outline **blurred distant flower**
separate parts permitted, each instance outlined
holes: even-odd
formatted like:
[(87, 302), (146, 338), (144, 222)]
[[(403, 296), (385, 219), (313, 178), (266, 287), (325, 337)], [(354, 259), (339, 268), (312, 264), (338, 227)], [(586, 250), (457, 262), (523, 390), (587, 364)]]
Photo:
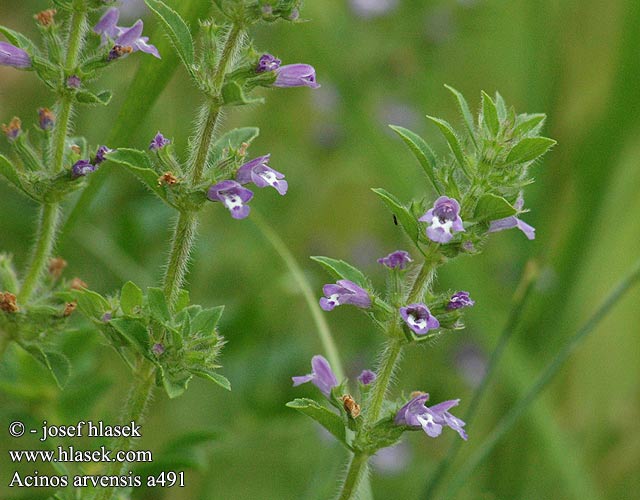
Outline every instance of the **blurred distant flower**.
[(477, 387), (485, 376), (487, 365), (487, 358), (484, 352), (475, 344), (465, 344), (456, 351), (454, 357), (454, 364), (467, 384), (472, 387)]
[(242, 219), (248, 217), (251, 208), (246, 204), (253, 198), (253, 192), (245, 188), (235, 181), (231, 180), (226, 180), (213, 185), (209, 188), (207, 196), (209, 200), (222, 202), (230, 212), (232, 217), (236, 219)]
[(369, 308), (371, 305), (371, 300), (367, 292), (356, 284), (348, 280), (340, 280), (335, 284), (326, 284), (323, 288), (323, 292), (325, 296), (320, 299), (320, 305), (323, 310), (327, 311), (331, 311), (337, 306), (346, 304), (350, 304), (362, 308)]
[(236, 179), (239, 183), (244, 184), (252, 182), (259, 188), (263, 188), (267, 186), (272, 186), (282, 195), (286, 194), (288, 188), (288, 184), (283, 174), (273, 169), (268, 166), (270, 155), (265, 155), (256, 158), (242, 165), (237, 172)]
[(299, 12), (300, 11), (296, 8), (294, 8), (291, 12), (288, 18), (293, 21), (298, 20), (300, 15)]
[(100, 145), (102, 146), (99, 146), (96, 152), (95, 159), (94, 161), (97, 166), (106, 160), (105, 155), (113, 151), (105, 145)]
[(304, 383), (311, 382), (328, 398), (330, 397), (332, 388), (338, 385), (337, 379), (330, 366), (329, 362), (322, 355), (314, 355), (311, 362), (312, 369), (312, 373), (304, 376), (296, 376), (292, 377), (294, 387), (298, 386)]
[(421, 115), (411, 106), (401, 102), (391, 99), (380, 100), (377, 108), (376, 113), (378, 119), (386, 134), (393, 135), (394, 133), (388, 126), (389, 123), (399, 125), (413, 130), (420, 127), (422, 122)]
[(73, 165), (71, 170), (73, 178), (77, 178), (83, 176), (85, 176), (90, 173), (96, 170), (96, 166), (90, 163), (90, 161), (82, 159), (78, 161)]
[(350, 0), (350, 6), (353, 12), (358, 16), (364, 18), (371, 18), (381, 16), (391, 11), (396, 8), (398, 4), (398, 0)]
[(463, 439), (467, 440), (467, 435), (463, 428), (467, 424), (451, 414), (448, 410), (459, 404), (459, 399), (446, 401), (430, 407), (425, 407), (425, 402), (429, 399), (429, 395), (425, 393), (420, 393), (412, 399), (399, 410), (394, 420), (397, 425), (405, 425), (415, 427), (421, 427), (428, 436), (435, 438), (441, 434), (443, 426), (448, 426), (457, 432)]
[[(142, 20), (138, 20), (129, 28), (124, 28), (116, 25), (119, 18), (119, 12), (117, 8), (113, 7), (106, 11), (94, 28), (94, 32), (100, 35), (104, 45), (111, 39), (115, 44), (115, 47), (130, 47), (133, 52), (140, 50), (140, 51), (151, 54), (157, 58), (161, 57), (156, 47), (147, 43), (149, 37), (142, 37), (143, 25)], [(126, 52), (117, 51), (109, 55), (109, 59), (111, 60), (121, 56)]]
[(429, 223), (426, 232), (429, 239), (438, 243), (448, 243), (452, 238), (454, 233), (464, 231), (463, 222), (459, 215), (460, 207), (459, 203), (455, 199), (444, 196), (440, 196), (435, 202), (432, 208), (425, 213), (426, 214), (417, 220)]
[(469, 292), (463, 291), (459, 291), (452, 295), (451, 299), (447, 305), (447, 309), (452, 310), (472, 306), (476, 303), (470, 298)]
[(424, 31), (426, 39), (433, 44), (443, 44), (451, 40), (456, 34), (457, 28), (455, 20), (454, 7), (449, 4), (444, 4), (428, 10), (425, 20), (425, 27)]
[(315, 69), (311, 66), (306, 64), (291, 64), (279, 67), (276, 71), (276, 79), (272, 86), (285, 88), (288, 87), (295, 87), (306, 86), (314, 89), (321, 87), (316, 81)]
[(27, 52), (7, 42), (0, 42), (0, 65), (4, 65), (22, 69), (31, 67), (31, 60)]
[(406, 268), (407, 264), (413, 261), (410, 256), (408, 252), (402, 250), (398, 250), (391, 253), (384, 257), (377, 260), (377, 262), (391, 269), (398, 269), (402, 270)]
[[(501, 219), (491, 221), (488, 232), (490, 233), (497, 232), (508, 229), (517, 228), (521, 230), (529, 240), (535, 239), (535, 228), (529, 225), (515, 216), (511, 216)], [(525, 202), (521, 194), (514, 205), (517, 210), (522, 210)]]
[(383, 448), (377, 451), (371, 458), (371, 463), (377, 472), (387, 474), (394, 474), (402, 472), (409, 463), (411, 458), (411, 452), (405, 441), (404, 441), (394, 446)]
[(81, 84), (81, 82), (80, 78), (76, 75), (72, 75), (67, 78), (66, 83), (67, 87), (75, 89), (79, 88)]
[(361, 373), (358, 377), (358, 381), (363, 385), (368, 385), (372, 383), (377, 379), (376, 375), (373, 371), (366, 369), (361, 372)]
[(421, 335), (426, 334), (429, 330), (438, 328), (440, 325), (439, 321), (430, 313), (430, 311), (426, 305), (421, 303), (414, 303), (399, 309), (401, 317), (405, 322), (416, 334)]
[(4, 133), (9, 140), (15, 140), (19, 136), (22, 131), (21, 126), (21, 120), (17, 117), (14, 116), (7, 126), (7, 124), (2, 124), (1, 127), (2, 132)]
[(50, 109), (46, 108), (38, 108), (39, 121), (39, 125), (42, 130), (50, 130), (55, 123), (55, 115)]
[(171, 142), (171, 141), (163, 136), (163, 134), (158, 131), (150, 143), (149, 150), (153, 151), (157, 151), (163, 148)]
[(256, 73), (260, 73), (272, 71), (277, 70), (281, 64), (281, 60), (272, 55), (268, 53), (266, 53), (260, 57), (258, 64), (255, 70)]

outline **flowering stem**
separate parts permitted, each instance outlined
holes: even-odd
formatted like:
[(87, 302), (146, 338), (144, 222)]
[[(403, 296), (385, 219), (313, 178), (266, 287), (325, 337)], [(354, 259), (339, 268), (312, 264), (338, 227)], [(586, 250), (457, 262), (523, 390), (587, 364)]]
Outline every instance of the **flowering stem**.
[(358, 491), (358, 487), (362, 479), (366, 474), (368, 460), (369, 456), (366, 454), (361, 452), (356, 452), (352, 457), (347, 474), (345, 478), (341, 493), (338, 500), (349, 500)]
[(179, 290), (183, 282), (187, 269), (191, 250), (194, 244), (198, 223), (196, 214), (192, 212), (180, 212), (175, 226), (171, 244), (171, 248), (164, 278), (164, 292), (170, 307), (172, 308), (177, 298)]
[(582, 343), (596, 328), (618, 302), (640, 279), (640, 260), (638, 260), (627, 274), (618, 283), (607, 296), (600, 306), (548, 364), (536, 381), (525, 394), (502, 419), (480, 448), (456, 472), (455, 479), (448, 489), (445, 498), (452, 498), (459, 489), (468, 479), (475, 469), (489, 454), (503, 437), (529, 408), (569, 358)]
[(32, 254), (26, 275), (17, 298), (19, 303), (27, 303), (39, 283), (49, 259), (53, 248), (58, 225), (60, 218), (60, 208), (58, 203), (42, 204), (40, 218), (37, 233), (37, 239)]
[[(138, 363), (135, 375), (135, 382), (130, 391), (122, 417), (122, 422), (127, 423), (134, 422), (140, 425), (146, 407), (151, 398), (155, 382), (155, 367), (145, 360), (141, 359)], [(110, 449), (127, 451), (131, 449), (133, 438), (122, 436), (112, 441)], [(104, 474), (110, 476), (117, 476), (123, 473), (127, 463), (111, 462)], [(115, 489), (114, 487), (108, 487), (100, 490), (95, 495), (94, 500), (110, 500), (113, 496)]]

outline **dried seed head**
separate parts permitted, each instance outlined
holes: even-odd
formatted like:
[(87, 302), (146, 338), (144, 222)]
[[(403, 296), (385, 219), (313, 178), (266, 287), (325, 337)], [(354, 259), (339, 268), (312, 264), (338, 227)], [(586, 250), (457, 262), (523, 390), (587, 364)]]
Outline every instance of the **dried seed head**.
[(426, 394), (425, 392), (421, 391), (414, 391), (410, 393), (410, 399), (413, 399), (419, 396)]
[(70, 285), (70, 289), (80, 290), (84, 288), (88, 288), (88, 285), (78, 277), (74, 277), (71, 282)]
[(54, 17), (56, 13), (56, 9), (47, 9), (37, 13), (34, 17), (40, 25), (46, 27), (51, 26), (54, 22)]
[(80, 155), (82, 151), (80, 147), (78, 145), (72, 144), (70, 147), (70, 148), (75, 154)]
[(166, 172), (158, 178), (158, 185), (166, 184), (171, 186), (179, 182), (178, 178), (171, 172)]
[(0, 292), (0, 310), (10, 313), (15, 313), (19, 311), (19, 308), (16, 301), (16, 296), (9, 292)]
[(238, 151), (238, 155), (242, 157), (244, 157), (246, 154), (249, 145), (247, 142), (243, 142), (240, 147)]
[(63, 271), (67, 266), (67, 262), (63, 259), (59, 257), (55, 257), (50, 259), (48, 269), (49, 274), (56, 279), (60, 277)]
[(353, 398), (351, 395), (345, 394), (342, 398), (344, 408), (350, 417), (354, 419), (358, 417), (361, 412), (361, 408)]
[(67, 302), (63, 311), (63, 317), (68, 317), (74, 312), (77, 307), (77, 302), (73, 301), (73, 302)]
[(2, 132), (11, 140), (16, 139), (21, 132), (22, 131), (21, 126), (21, 120), (17, 117), (13, 117), (9, 124), (2, 124), (1, 127)]

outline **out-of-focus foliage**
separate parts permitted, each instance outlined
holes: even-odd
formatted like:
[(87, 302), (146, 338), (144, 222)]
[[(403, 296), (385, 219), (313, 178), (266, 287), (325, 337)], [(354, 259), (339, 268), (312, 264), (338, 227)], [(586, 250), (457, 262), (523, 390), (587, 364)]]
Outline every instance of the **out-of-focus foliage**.
[[(640, 139), (640, 4), (635, 0), (573, 0), (388, 1), (395, 8), (376, 16), (361, 17), (365, 0), (308, 1), (302, 16), (312, 22), (295, 26), (282, 23), (257, 38), (285, 63), (304, 62), (315, 65), (321, 90), (265, 91), (267, 105), (235, 109), (226, 126), (257, 125), (262, 131), (253, 148), (271, 152), (273, 168), (287, 173), (290, 187), (286, 198), (269, 191), (254, 202), (299, 258), (319, 294), (325, 275), (307, 256), (330, 255), (352, 262), (382, 282), (385, 273), (374, 260), (408, 243), (370, 186), (383, 186), (404, 200), (422, 194), (420, 166), (387, 124), (392, 123), (417, 131), (440, 154), (448, 147), (426, 115), (443, 116), (451, 123), (463, 124), (444, 82), (462, 91), (477, 110), (479, 90), (498, 91), (519, 110), (548, 114), (544, 133), (559, 143), (535, 170), (536, 183), (527, 190), (527, 221), (538, 229), (533, 243), (514, 231), (494, 235), (481, 258), (456, 260), (441, 276), (442, 286), (470, 291), (477, 303), (467, 316), (467, 329), (434, 345), (408, 350), (399, 385), (429, 391), (434, 400), (462, 397), (461, 409), (469, 399), (487, 354), (495, 343), (526, 260), (538, 256), (544, 270), (522, 327), (514, 337), (460, 457), (475, 448), (567, 336), (571, 335), (621, 273), (635, 260), (640, 232)], [(227, 342), (223, 373), (234, 385), (231, 394), (196, 379), (178, 403), (158, 394), (144, 428), (141, 447), (154, 449), (158, 456), (186, 431), (218, 432), (192, 455), (186, 489), (136, 494), (138, 498), (266, 499), (330, 497), (345, 455), (336, 442), (283, 403), (306, 394), (291, 389), (290, 376), (306, 372), (309, 357), (321, 350), (311, 317), (292, 278), (250, 219), (229, 223), (227, 212), (216, 205), (206, 209), (190, 278), (193, 300), (206, 306), (228, 304), (219, 327)], [(636, 290), (617, 306), (544, 395), (460, 493), (459, 498), (626, 498), (640, 487), (640, 390), (640, 354), (637, 344), (640, 293)], [(167, 251), (170, 213), (125, 170), (111, 164), (108, 179), (93, 202), (63, 236), (57, 252), (70, 262), (67, 277), (79, 276), (94, 289), (109, 294), (131, 279), (142, 287), (155, 286)], [(13, 345), (0, 366), (0, 421), (25, 418), (70, 424), (93, 417), (116, 418), (129, 371), (117, 355), (106, 350), (97, 334), (89, 333), (78, 319), (75, 330), (59, 339), (73, 369), (64, 392)], [(393, 456), (379, 457), (372, 482), (378, 498), (419, 498), (427, 478), (455, 435), (432, 440), (410, 435)], [(108, 146), (144, 149), (157, 130), (175, 139), (176, 148), (183, 148), (200, 98), (185, 72), (179, 69), (141, 124)], [(381, 338), (361, 316), (350, 310), (335, 310), (328, 318), (351, 377), (373, 364)], [(0, 245), (21, 267), (27, 258), (35, 215), (35, 207), (3, 183), (0, 187)], [(30, 74), (0, 67), (0, 123), (19, 113), (24, 123), (35, 122), (37, 107), (50, 105), (48, 94)], [(77, 127), (94, 144), (104, 142), (132, 83), (137, 62), (131, 59), (112, 75), (113, 105), (81, 111)], [(47, 7), (44, 1), (0, 2), (1, 23), (33, 34), (32, 14)], [(142, 15), (151, 29), (158, 24), (140, 2), (128, 2), (131, 21)], [(4, 429), (0, 445), (3, 464), (10, 442)], [(7, 490), (3, 471), (0, 497), (17, 493)]]

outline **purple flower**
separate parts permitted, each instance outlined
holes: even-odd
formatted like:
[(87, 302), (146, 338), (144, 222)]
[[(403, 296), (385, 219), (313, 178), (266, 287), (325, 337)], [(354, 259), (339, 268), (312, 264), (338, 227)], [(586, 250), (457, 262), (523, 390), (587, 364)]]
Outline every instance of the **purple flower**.
[(89, 162), (89, 160), (82, 160), (84, 159), (78, 161), (73, 165), (71, 170), (73, 178), (77, 178), (82, 176), (86, 176), (89, 173), (95, 171), (97, 167)]
[(67, 87), (69, 88), (78, 89), (81, 85), (81, 79), (76, 75), (72, 75), (67, 78), (66, 83)]
[(209, 188), (207, 196), (211, 201), (220, 201), (228, 208), (233, 218), (238, 219), (242, 219), (248, 216), (251, 208), (246, 204), (252, 199), (253, 195), (252, 191), (241, 186), (238, 182), (231, 180), (226, 180), (213, 185)]
[(402, 270), (405, 269), (408, 263), (413, 261), (410, 256), (408, 252), (402, 250), (398, 250), (391, 253), (385, 257), (378, 259), (377, 262), (391, 269), (398, 269)]
[(306, 64), (291, 64), (289, 65), (281, 66), (276, 71), (277, 76), (273, 85), (277, 87), (293, 87), (306, 86), (314, 89), (320, 87), (320, 86), (316, 81), (315, 69), (311, 66)]
[(269, 167), (268, 162), (271, 155), (265, 155), (256, 158), (242, 165), (237, 172), (236, 179), (239, 183), (244, 184), (252, 182), (258, 187), (263, 188), (270, 185), (276, 189), (280, 195), (285, 195), (288, 188), (287, 180), (283, 180), (285, 175)]
[(363, 385), (368, 385), (372, 383), (376, 380), (377, 376), (376, 375), (373, 371), (366, 369), (361, 372), (361, 373), (358, 377), (358, 381)]
[(55, 123), (55, 115), (50, 109), (46, 108), (38, 108), (39, 121), (39, 125), (42, 130), (50, 130)]
[(337, 306), (345, 304), (350, 304), (362, 308), (369, 308), (371, 305), (371, 299), (366, 291), (354, 283), (348, 280), (340, 280), (335, 284), (326, 284), (323, 288), (323, 292), (325, 296), (320, 299), (320, 305), (323, 310), (327, 311), (331, 311)]
[(304, 383), (311, 382), (328, 398), (330, 397), (332, 388), (338, 385), (338, 382), (327, 360), (322, 355), (314, 355), (311, 362), (312, 369), (312, 373), (304, 376), (296, 376), (292, 377), (294, 387), (298, 386)]
[(101, 322), (107, 323), (111, 321), (112, 317), (112, 313), (110, 312), (105, 312), (101, 319), (103, 321)]
[(459, 291), (452, 295), (451, 299), (447, 305), (447, 309), (452, 310), (473, 306), (476, 303), (469, 297), (469, 292), (463, 291)]
[(268, 53), (266, 53), (260, 57), (258, 64), (255, 70), (257, 74), (258, 73), (268, 72), (276, 70), (281, 66), (281, 60), (272, 55)]
[[(522, 231), (529, 240), (535, 239), (535, 228), (514, 216), (510, 216), (502, 219), (491, 221), (488, 232), (491, 233), (513, 228), (516, 227)], [(524, 204), (524, 200), (521, 193), (513, 206), (517, 209), (515, 210), (522, 211)]]
[(350, 4), (351, 8), (357, 16), (364, 18), (371, 18), (384, 15), (393, 9), (397, 6), (397, 0), (350, 0)]
[(170, 140), (166, 138), (158, 131), (157, 133), (150, 143), (149, 150), (153, 151), (157, 151), (163, 148), (171, 142)]
[(97, 166), (106, 160), (106, 159), (105, 155), (113, 151), (113, 150), (104, 145), (100, 145), (97, 150), (94, 161), (95, 165)]
[(431, 329), (435, 329), (439, 327), (440, 323), (435, 317), (431, 315), (430, 311), (426, 305), (421, 303), (414, 303), (399, 309), (401, 316), (410, 329), (419, 335), (424, 335)]
[(0, 65), (4, 65), (22, 69), (31, 67), (31, 60), (27, 52), (7, 42), (0, 42)]
[(165, 348), (163, 344), (159, 343), (155, 343), (152, 347), (152, 349), (151, 349), (153, 353), (156, 357), (160, 357), (165, 352)]
[(17, 117), (13, 117), (9, 124), (2, 124), (1, 129), (7, 138), (11, 141), (15, 140), (22, 132), (21, 125), (21, 120)]
[[(160, 54), (155, 46), (148, 44), (148, 37), (142, 37), (143, 25), (142, 20), (137, 20), (131, 27), (127, 28), (117, 26), (117, 22), (119, 18), (119, 12), (117, 8), (113, 7), (106, 11), (94, 28), (94, 32), (101, 35), (102, 43), (105, 44), (110, 40), (114, 42), (116, 46), (125, 47), (131, 47), (133, 52), (140, 50), (140, 51), (151, 54), (157, 58), (161, 58)], [(110, 60), (114, 58), (110, 52)]]
[(454, 233), (464, 231), (463, 222), (459, 215), (460, 207), (459, 203), (454, 199), (444, 196), (440, 196), (435, 202), (432, 208), (425, 213), (426, 214), (417, 220), (431, 224), (426, 228), (426, 233), (429, 239), (438, 243), (448, 243), (452, 238)]
[(428, 436), (432, 437), (436, 437), (441, 434), (443, 426), (447, 426), (458, 432), (461, 438), (467, 440), (467, 435), (463, 428), (466, 425), (465, 422), (452, 415), (448, 410), (459, 404), (459, 399), (446, 401), (433, 406), (429, 408), (425, 404), (429, 397), (427, 393), (420, 393), (412, 399), (399, 410), (394, 420), (397, 425), (405, 425), (413, 427), (421, 427)]

